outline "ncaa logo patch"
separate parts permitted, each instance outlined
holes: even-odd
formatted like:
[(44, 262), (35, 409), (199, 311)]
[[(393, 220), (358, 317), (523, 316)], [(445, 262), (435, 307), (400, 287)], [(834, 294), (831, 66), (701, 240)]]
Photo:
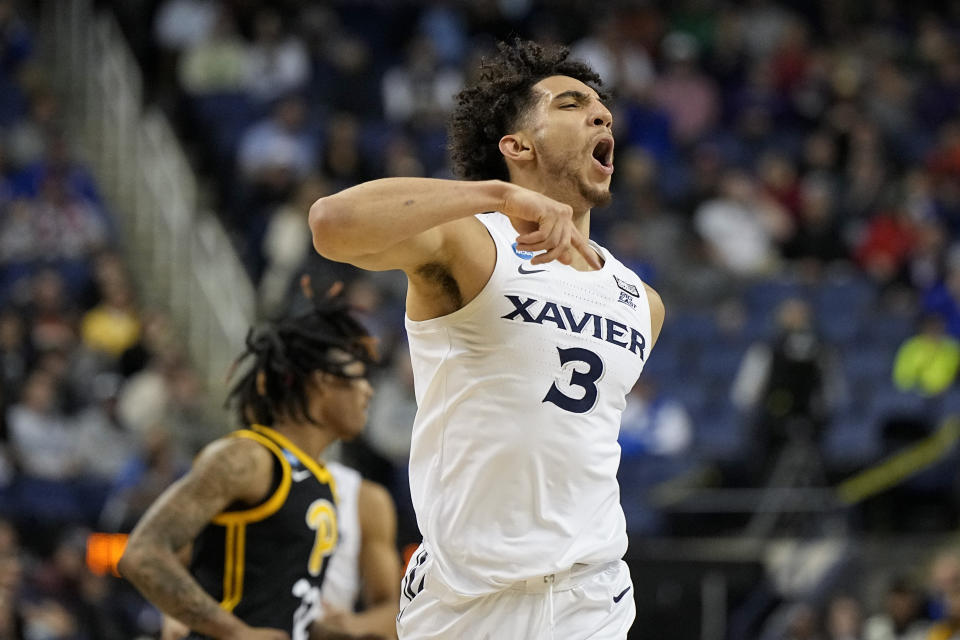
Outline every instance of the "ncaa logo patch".
[(511, 246), (513, 251), (517, 256), (523, 260), (530, 260), (536, 254), (533, 252), (518, 250), (516, 241)]

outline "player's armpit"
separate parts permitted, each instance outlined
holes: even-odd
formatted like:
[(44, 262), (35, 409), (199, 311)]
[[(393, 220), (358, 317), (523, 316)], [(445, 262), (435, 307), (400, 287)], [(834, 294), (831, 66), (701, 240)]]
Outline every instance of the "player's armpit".
[(129, 580), (154, 604), (192, 629), (216, 637), (240, 637), (249, 630), (242, 622), (224, 610), (200, 587), (178, 558), (177, 552), (187, 546), (214, 517), (236, 500), (255, 503), (263, 499), (270, 488), (273, 464), (272, 454), (252, 440), (229, 438), (214, 442), (199, 455), (191, 471), (165, 491), (150, 508), (134, 529), (119, 565), (120, 573)]

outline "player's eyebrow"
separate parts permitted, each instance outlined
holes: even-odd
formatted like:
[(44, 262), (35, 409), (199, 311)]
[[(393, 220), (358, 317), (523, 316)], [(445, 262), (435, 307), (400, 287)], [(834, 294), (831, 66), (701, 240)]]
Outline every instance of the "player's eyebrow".
[(559, 94), (552, 99), (556, 101), (568, 98), (573, 98), (578, 104), (587, 104), (593, 97), (578, 90), (569, 90)]

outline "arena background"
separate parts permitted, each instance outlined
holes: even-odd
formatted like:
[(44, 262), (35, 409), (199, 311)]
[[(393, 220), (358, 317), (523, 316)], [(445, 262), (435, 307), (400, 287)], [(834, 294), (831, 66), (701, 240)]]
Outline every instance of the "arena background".
[(624, 416), (621, 480), (638, 614), (631, 638), (692, 640), (885, 638), (891, 612), (916, 604), (916, 638), (928, 638), (923, 621), (960, 621), (957, 467), (960, 325), (960, 2), (703, 0), (597, 2), (516, 0), (333, 0), (326, 2), (246, 0), (0, 0), (0, 638), (117, 640), (156, 637), (160, 617), (112, 569), (124, 537), (151, 500), (185, 469), (198, 447), (231, 427), (222, 407), (226, 372), (250, 322), (302, 305), (295, 278), (308, 271), (319, 288), (343, 279), (352, 302), (380, 338), (386, 355), (367, 432), (337, 454), (391, 489), (400, 511), (400, 547), (419, 542), (407, 491), (406, 463), (414, 404), (402, 324), (403, 277), (395, 273), (369, 274), (325, 261), (312, 252), (305, 214), (314, 198), (383, 175), (448, 177), (444, 125), (453, 97), (498, 39), (519, 36), (568, 44), (606, 79), (617, 139), (613, 205), (593, 213), (591, 233), (660, 292), (667, 306), (666, 325)]

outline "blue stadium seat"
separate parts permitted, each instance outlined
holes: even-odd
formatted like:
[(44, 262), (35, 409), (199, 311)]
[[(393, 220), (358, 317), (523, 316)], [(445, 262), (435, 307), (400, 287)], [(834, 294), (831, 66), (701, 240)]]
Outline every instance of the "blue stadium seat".
[(883, 420), (898, 417), (922, 417), (931, 415), (935, 402), (913, 393), (903, 392), (895, 388), (890, 383), (876, 390), (870, 401), (869, 415), (878, 420)]
[(672, 340), (686, 342), (707, 343), (713, 341), (718, 335), (717, 325), (712, 315), (708, 313), (698, 312), (682, 312), (670, 318), (669, 322), (665, 324), (664, 334), (670, 333)]
[(862, 314), (854, 309), (847, 310), (833, 309), (817, 306), (815, 311), (816, 315), (815, 323), (821, 334), (826, 341), (838, 346), (853, 342), (861, 333), (863, 325)]
[(737, 460), (742, 458), (746, 451), (746, 428), (743, 417), (728, 403), (712, 403), (704, 406), (700, 411), (693, 415), (694, 427), (694, 450), (703, 458), (714, 460)]
[(706, 378), (727, 380), (727, 384), (731, 383), (737, 372), (744, 353), (743, 349), (737, 345), (724, 345), (718, 344), (704, 349), (700, 356), (698, 369)]
[(807, 297), (804, 288), (797, 283), (787, 279), (774, 279), (757, 282), (749, 286), (744, 295), (744, 299), (750, 314), (759, 313), (771, 314), (783, 301), (793, 297)]
[(874, 285), (867, 279), (860, 277), (851, 277), (842, 279), (829, 280), (816, 288), (813, 294), (813, 304), (819, 311), (843, 314), (855, 313), (859, 314), (869, 310), (876, 302), (876, 290)]
[(864, 321), (863, 339), (878, 345), (884, 345), (894, 349), (916, 332), (915, 318), (911, 315), (887, 312), (874, 313)]
[(842, 356), (842, 365), (847, 380), (851, 382), (862, 379), (881, 380), (888, 381), (892, 374), (892, 370), (895, 353), (894, 346), (885, 346), (867, 345), (859, 343), (845, 350)]
[(846, 468), (864, 466), (878, 459), (882, 451), (879, 423), (860, 414), (851, 413), (839, 417), (830, 424), (826, 430), (821, 443), (823, 454), (828, 466)]

